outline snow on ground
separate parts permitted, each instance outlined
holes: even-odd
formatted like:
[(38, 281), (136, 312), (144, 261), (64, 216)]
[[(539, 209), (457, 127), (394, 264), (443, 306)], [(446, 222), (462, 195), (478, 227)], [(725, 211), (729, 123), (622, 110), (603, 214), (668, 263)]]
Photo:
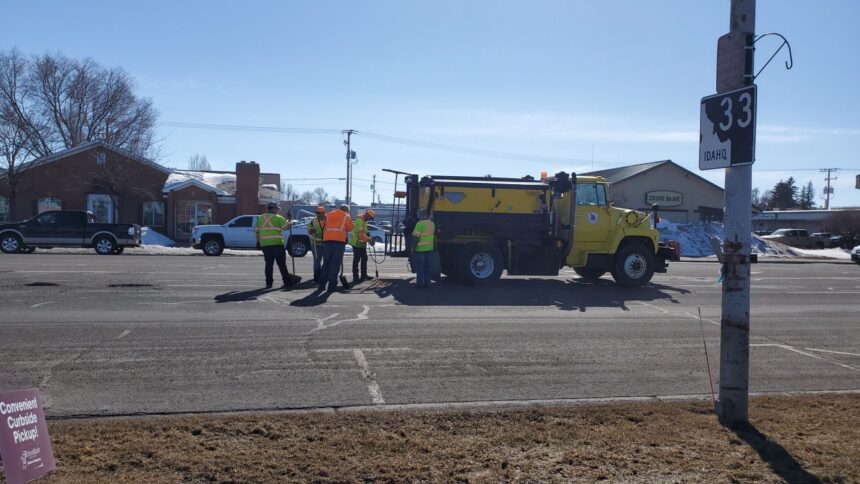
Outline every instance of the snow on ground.
[(141, 243), (144, 245), (152, 245), (168, 247), (172, 247), (176, 245), (175, 241), (167, 237), (155, 230), (149, 227), (143, 227), (142, 232)]
[[(706, 257), (715, 255), (709, 241), (709, 237), (716, 237), (722, 244), (723, 234), (723, 225), (719, 223), (675, 224), (663, 217), (657, 226), (661, 241), (677, 240), (681, 246), (681, 255), (685, 257)], [(791, 247), (752, 235), (752, 252), (762, 256), (777, 257), (813, 257), (843, 259), (850, 259), (849, 253), (841, 249), (831, 249), (809, 250)]]

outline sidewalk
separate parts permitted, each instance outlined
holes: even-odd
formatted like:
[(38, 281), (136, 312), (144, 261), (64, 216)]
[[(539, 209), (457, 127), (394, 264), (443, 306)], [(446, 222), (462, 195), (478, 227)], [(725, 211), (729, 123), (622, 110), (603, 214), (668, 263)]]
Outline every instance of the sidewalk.
[[(815, 263), (838, 264), (856, 264), (850, 260), (827, 258), (805, 257), (798, 256), (792, 257), (760, 256), (757, 262), (759, 264), (767, 264), (771, 263), (784, 264), (808, 264)], [(716, 256), (709, 256), (705, 257), (681, 257), (680, 262), (705, 262), (718, 263)]]

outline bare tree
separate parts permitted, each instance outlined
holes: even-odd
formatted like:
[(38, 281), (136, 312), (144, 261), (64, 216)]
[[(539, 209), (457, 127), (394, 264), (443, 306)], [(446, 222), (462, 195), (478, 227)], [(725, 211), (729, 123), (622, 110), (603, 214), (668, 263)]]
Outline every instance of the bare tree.
[(308, 191), (304, 191), (299, 197), (298, 201), (302, 203), (303, 204), (310, 204), (314, 203), (315, 196), (314, 192)]
[(325, 189), (321, 187), (317, 187), (313, 192), (312, 201), (317, 204), (323, 204), (329, 202), (329, 196)]
[(104, 68), (91, 59), (72, 59), (59, 54), (47, 54), (29, 59), (24, 58), (18, 51), (0, 52), (0, 95), (7, 110), (0, 122), (14, 124), (27, 134), (29, 156), (37, 158), (90, 141), (102, 141), (138, 156), (152, 158), (156, 150), (155, 127), (157, 115), (151, 100), (134, 95), (135, 84), (130, 75), (120, 68)]
[(188, 169), (195, 171), (207, 171), (211, 170), (211, 166), (207, 159), (208, 158), (204, 155), (195, 154), (189, 158), (188, 163)]
[(282, 199), (288, 202), (289, 206), (291, 206), (296, 203), (300, 199), (300, 195), (292, 185), (281, 181), (281, 187)]

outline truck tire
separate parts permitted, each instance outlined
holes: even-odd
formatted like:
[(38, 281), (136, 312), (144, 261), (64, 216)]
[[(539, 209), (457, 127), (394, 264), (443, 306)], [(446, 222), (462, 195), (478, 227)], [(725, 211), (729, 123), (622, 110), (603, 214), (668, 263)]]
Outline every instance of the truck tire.
[(97, 254), (102, 255), (110, 255), (115, 251), (117, 246), (115, 240), (109, 236), (104, 235), (94, 239), (93, 246)]
[(290, 256), (295, 257), (303, 257), (309, 252), (310, 248), (310, 242), (308, 238), (304, 237), (291, 237), (288, 243), (287, 250)]
[(636, 242), (626, 244), (615, 254), (612, 275), (615, 281), (619, 284), (626, 287), (638, 287), (643, 285), (650, 281), (655, 270), (655, 257), (651, 250), (642, 243)]
[(24, 247), (21, 238), (16, 234), (12, 233), (8, 233), (3, 235), (0, 239), (0, 249), (3, 253), (10, 254), (18, 253)]
[(503, 270), (504, 263), (501, 252), (493, 246), (485, 244), (474, 244), (464, 247), (460, 252), (455, 269), (459, 280), (468, 285), (475, 286), (487, 285), (497, 281), (500, 277)]
[(605, 270), (597, 269), (586, 267), (577, 267), (573, 269), (578, 275), (584, 279), (591, 281), (597, 280), (607, 272)]
[(202, 249), (203, 253), (207, 256), (219, 256), (223, 253), (224, 247), (222, 240), (218, 237), (212, 236), (204, 237), (202, 241)]

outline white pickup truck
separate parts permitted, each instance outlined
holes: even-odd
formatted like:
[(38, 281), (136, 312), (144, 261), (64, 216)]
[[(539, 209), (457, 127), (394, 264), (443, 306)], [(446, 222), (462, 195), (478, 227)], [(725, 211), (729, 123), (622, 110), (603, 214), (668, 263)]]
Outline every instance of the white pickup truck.
[[(200, 225), (192, 228), (192, 248), (201, 249), (206, 256), (220, 256), (225, 248), (245, 250), (252, 250), (256, 248), (255, 226), (258, 215), (240, 215), (222, 225)], [(291, 229), (284, 231), (286, 248), (289, 254), (294, 257), (304, 257), (310, 250), (310, 239), (307, 233), (307, 224), (294, 223)]]

